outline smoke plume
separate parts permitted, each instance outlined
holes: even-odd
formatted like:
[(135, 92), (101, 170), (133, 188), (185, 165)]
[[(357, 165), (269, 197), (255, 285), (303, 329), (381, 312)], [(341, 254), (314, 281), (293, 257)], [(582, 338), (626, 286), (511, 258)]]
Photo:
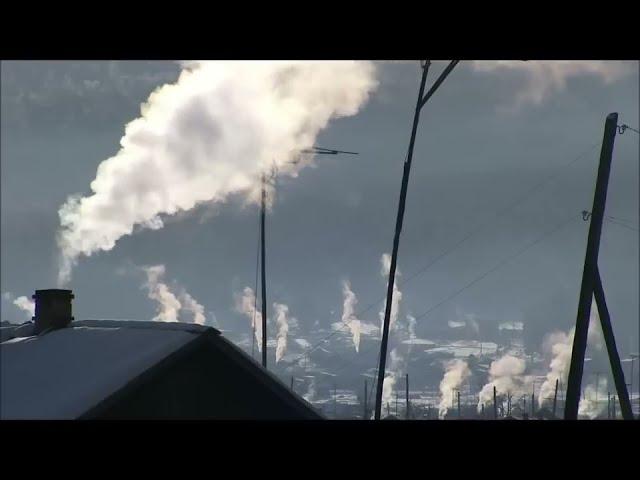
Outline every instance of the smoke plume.
[(578, 410), (578, 416), (587, 417), (592, 420), (598, 417), (604, 409), (604, 401), (607, 397), (607, 381), (605, 377), (603, 380), (598, 382), (600, 386), (590, 384), (585, 387), (583, 396), (580, 400)]
[(446, 362), (445, 366), (445, 373), (439, 387), (440, 392), (439, 413), (439, 418), (444, 419), (449, 409), (453, 407), (453, 395), (455, 391), (460, 389), (461, 386), (471, 374), (471, 372), (466, 361), (460, 359), (457, 359)]
[(288, 306), (283, 304), (275, 303), (273, 305), (275, 312), (275, 318), (278, 329), (277, 334), (276, 359), (277, 364), (286, 352), (287, 342), (287, 336), (289, 328), (288, 321)]
[(342, 322), (347, 325), (351, 333), (354, 346), (357, 352), (359, 351), (360, 337), (361, 334), (360, 321), (355, 314), (355, 308), (357, 304), (357, 298), (355, 294), (351, 289), (350, 283), (346, 279), (343, 283), (343, 305)]
[(479, 395), (478, 410), (479, 412), (483, 403), (493, 403), (493, 387), (496, 386), (496, 393), (500, 395), (511, 394), (515, 396), (526, 394), (530, 394), (533, 377), (524, 375), (526, 368), (526, 363), (524, 359), (507, 354), (499, 359), (492, 362), (489, 371), (489, 382), (482, 389)]
[(522, 61), (508, 60), (506, 61), (474, 61), (470, 64), (475, 71), (488, 73), (512, 71), (524, 74), (526, 83), (524, 89), (520, 90), (515, 99), (515, 106), (519, 107), (525, 104), (540, 104), (555, 92), (564, 90), (569, 78), (588, 75), (596, 77), (606, 84), (612, 83), (625, 75), (634, 71), (636, 62), (604, 61), (585, 60), (579, 61), (574, 60), (568, 61)]
[(262, 347), (262, 313), (256, 309), (256, 298), (253, 290), (249, 287), (245, 287), (241, 296), (236, 296), (236, 310), (240, 313), (244, 314), (249, 319), (252, 329), (254, 332), (256, 342), (258, 347), (258, 351), (261, 351)]
[(162, 215), (175, 215), (206, 203), (223, 203), (231, 194), (241, 194), (249, 201), (258, 201), (260, 174), (276, 166), (280, 175), (294, 176), (312, 160), (291, 163), (300, 150), (310, 147), (318, 134), (332, 118), (355, 115), (377, 85), (373, 63), (364, 61), (289, 62), (281, 61), (199, 61), (185, 62), (177, 82), (158, 87), (142, 106), (140, 116), (127, 124), (117, 153), (100, 164), (88, 195), (72, 195), (59, 209), (60, 225), (58, 240), (61, 255), (59, 277), (60, 286), (69, 281), (72, 267), (80, 257), (111, 250), (119, 239), (141, 228), (158, 229), (163, 227)]
[[(551, 358), (548, 371), (545, 380), (541, 386), (538, 398), (538, 403), (540, 407), (546, 402), (552, 402), (555, 392), (555, 384), (557, 379), (560, 382), (565, 382), (568, 376), (574, 337), (575, 327), (572, 327), (568, 333), (557, 331), (547, 335), (543, 342), (543, 352), (546, 356)], [(597, 307), (593, 300), (591, 309), (587, 340), (587, 344), (599, 350), (603, 349), (603, 339)]]
[(146, 273), (146, 281), (143, 286), (148, 291), (148, 298), (157, 302), (157, 314), (153, 319), (154, 321), (175, 322), (180, 321), (179, 314), (181, 310), (185, 310), (193, 314), (192, 322), (197, 324), (204, 325), (206, 318), (204, 314), (204, 307), (200, 304), (187, 292), (182, 288), (177, 296), (163, 280), (166, 270), (164, 265), (142, 266), (141, 269)]
[[(402, 293), (398, 287), (398, 279), (401, 274), (400, 269), (396, 267), (396, 276), (393, 287), (393, 296), (391, 306), (389, 329), (390, 331), (396, 328), (396, 321), (398, 317), (400, 304), (402, 299)], [(381, 274), (388, 282), (390, 271), (391, 255), (387, 253), (384, 253), (381, 258)], [(381, 335), (384, 324), (384, 320), (386, 304), (384, 304), (379, 314), (381, 325)]]
[(182, 305), (183, 309), (188, 311), (193, 314), (193, 318), (192, 322), (200, 325), (204, 325), (205, 321), (204, 307), (200, 304), (188, 293), (184, 291), (180, 293), (180, 298)]
[(3, 300), (10, 301), (15, 306), (28, 314), (29, 321), (35, 314), (35, 302), (31, 299), (25, 296), (22, 296), (15, 298), (13, 294), (9, 292), (3, 292), (2, 297)]

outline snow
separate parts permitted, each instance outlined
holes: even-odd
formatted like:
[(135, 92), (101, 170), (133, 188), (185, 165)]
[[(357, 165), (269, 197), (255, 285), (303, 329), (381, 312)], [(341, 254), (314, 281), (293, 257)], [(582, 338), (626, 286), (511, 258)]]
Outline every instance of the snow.
[(167, 356), (196, 338), (208, 328), (201, 325), (167, 322), (86, 320), (72, 323), (70, 327), (58, 330), (39, 336), (13, 338), (0, 344), (0, 419), (73, 419), (81, 415)]

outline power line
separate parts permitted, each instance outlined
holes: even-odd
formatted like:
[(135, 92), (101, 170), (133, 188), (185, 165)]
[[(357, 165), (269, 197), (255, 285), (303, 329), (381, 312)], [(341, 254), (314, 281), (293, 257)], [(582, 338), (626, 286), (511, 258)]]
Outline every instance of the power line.
[(527, 251), (545, 238), (551, 235), (573, 221), (577, 220), (581, 216), (577, 215), (573, 215), (563, 222), (536, 239), (536, 240), (514, 254), (504, 259), (495, 266), (462, 288), (446, 298), (423, 313), (415, 317), (416, 320), (424, 317), (444, 303), (468, 289), (476, 283)]
[[(519, 205), (542, 187), (565, 173), (564, 170), (571, 166), (591, 152), (600, 143), (596, 142), (570, 161), (562, 166), (556, 167), (556, 173), (549, 176), (529, 189), (523, 196), (518, 197), (515, 201), (508, 204), (504, 208), (493, 214), (494, 220), (499, 218)], [(470, 232), (453, 246), (442, 253), (419, 270), (408, 277), (402, 282), (398, 282), (399, 287), (403, 287), (411, 281), (425, 273), (431, 266), (454, 251), (461, 245), (474, 235), (491, 224), (486, 222)], [(336, 330), (312, 346), (296, 360), (296, 362), (309, 355), (329, 339), (344, 330)], [(356, 314), (356, 317), (360, 317), (377, 305), (386, 298), (385, 294)]]
[(608, 222), (616, 224), (633, 231), (638, 232), (640, 231), (639, 229), (633, 227), (621, 222), (614, 220), (610, 218), (606, 218)]
[[(502, 260), (492, 268), (461, 288), (421, 314), (415, 317), (416, 319), (423, 318), (443, 304), (459, 295), (478, 282), (508, 263), (524, 253), (547, 237), (553, 234), (574, 221), (579, 219), (581, 215), (573, 215), (552, 229), (546, 232), (524, 248), (518, 251), (514, 254)], [(335, 373), (353, 364), (353, 360), (334, 371)], [(362, 352), (363, 354), (372, 350), (378, 345), (371, 346), (373, 347)]]

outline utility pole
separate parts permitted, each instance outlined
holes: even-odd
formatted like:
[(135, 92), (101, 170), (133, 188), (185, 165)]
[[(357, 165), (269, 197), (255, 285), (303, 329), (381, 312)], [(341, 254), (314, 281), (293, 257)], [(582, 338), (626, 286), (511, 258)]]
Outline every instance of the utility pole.
[(616, 412), (616, 397), (617, 396), (613, 395), (612, 400), (612, 415), (614, 420), (615, 420), (617, 415)]
[(396, 222), (388, 281), (386, 302), (380, 353), (380, 361), (378, 371), (378, 379), (376, 393), (375, 419), (379, 421), (381, 414), (383, 386), (385, 374), (390, 319), (399, 243), (403, 221), (411, 166), (416, 134), (421, 110), (429, 99), (456, 65), (459, 61), (453, 60), (446, 68), (427, 93), (424, 95), (427, 75), (431, 61), (426, 61), (422, 67), (422, 74), (414, 116), (412, 129), (407, 156), (404, 164), (402, 182)]
[(497, 419), (498, 417), (497, 397), (497, 395), (496, 388), (494, 385), (493, 390), (493, 395), (494, 413), (494, 419)]
[(261, 208), (261, 236), (261, 279), (262, 321), (262, 365), (266, 370), (267, 366), (267, 309), (266, 286), (265, 250), (265, 226), (266, 204), (266, 177), (264, 173), (262, 175)]
[(291, 380), (291, 390), (294, 391), (294, 378), (292, 375)]
[(460, 397), (460, 392), (458, 389), (457, 394), (457, 401), (458, 417), (459, 419), (461, 418), (461, 414)]
[[(262, 365), (266, 370), (267, 366), (267, 308), (266, 285), (265, 248), (265, 228), (266, 206), (266, 185), (267, 181), (265, 172), (261, 177), (261, 204), (260, 227), (261, 261), (261, 266), (262, 326)], [(357, 155), (358, 153), (325, 148), (314, 146), (299, 153), (326, 154), (330, 155), (345, 154), (350, 154)], [(295, 164), (300, 160), (291, 162)]]
[(534, 408), (535, 410), (534, 403), (534, 393), (532, 393), (531, 398), (531, 413), (530, 413), (532, 420), (534, 416)]
[(610, 419), (611, 417), (611, 393), (609, 390), (608, 394), (607, 413), (607, 418)]
[(335, 382), (334, 385), (334, 418), (337, 418), (337, 388)]
[(553, 403), (553, 417), (555, 420), (556, 416), (557, 399), (558, 393), (559, 379), (556, 379), (555, 386), (554, 398)]
[(409, 393), (409, 376), (407, 372), (406, 377), (406, 420), (410, 419), (410, 412)]
[(606, 303), (598, 266), (598, 256), (612, 157), (618, 117), (617, 113), (611, 113), (606, 118), (592, 209), (590, 213), (590, 223), (580, 291), (578, 309), (566, 393), (564, 419), (577, 420), (586, 348), (591, 306), (594, 296), (596, 302), (614, 379), (624, 418), (629, 419), (633, 418), (625, 382)]

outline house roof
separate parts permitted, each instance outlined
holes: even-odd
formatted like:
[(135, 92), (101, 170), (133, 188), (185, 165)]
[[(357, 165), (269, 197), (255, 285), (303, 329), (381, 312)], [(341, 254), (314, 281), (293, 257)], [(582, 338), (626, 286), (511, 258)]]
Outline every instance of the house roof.
[(174, 322), (94, 320), (74, 321), (69, 327), (52, 331), (43, 335), (33, 336), (33, 324), (28, 323), (12, 328), (3, 328), (0, 346), (0, 419), (71, 419), (81, 417), (124, 388), (167, 357), (202, 337), (206, 333), (220, 339), (215, 344), (224, 351), (232, 361), (245, 363), (245, 367), (263, 382), (278, 390), (286, 390), (274, 376), (265, 371), (248, 356), (220, 336), (220, 332), (210, 327)]

